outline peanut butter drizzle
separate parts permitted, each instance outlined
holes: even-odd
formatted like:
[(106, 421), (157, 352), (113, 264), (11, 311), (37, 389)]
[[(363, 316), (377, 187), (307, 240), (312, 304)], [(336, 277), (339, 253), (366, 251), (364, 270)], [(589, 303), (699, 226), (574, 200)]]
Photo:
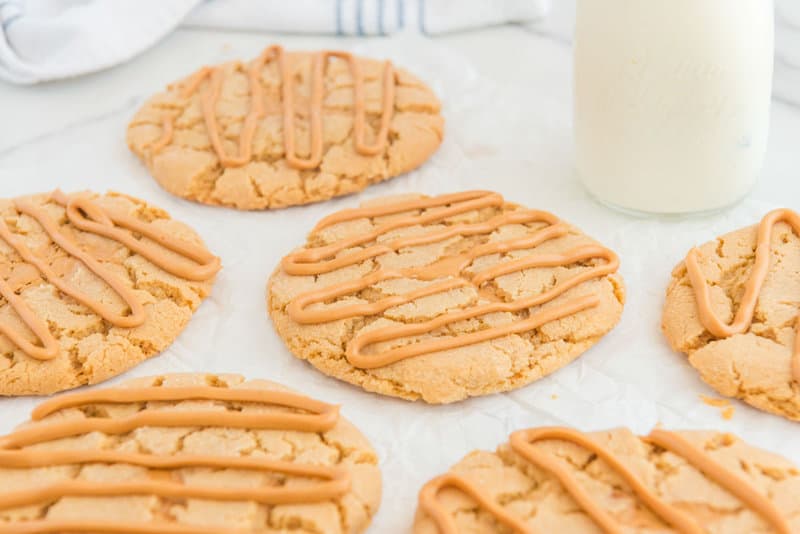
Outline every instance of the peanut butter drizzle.
[(682, 436), (676, 433), (656, 428), (644, 440), (684, 458), (687, 462), (752, 509), (764, 519), (780, 534), (791, 534), (791, 529), (788, 521), (770, 499), (749, 482), (715, 461), (706, 453), (692, 444)]
[[(338, 422), (338, 407), (293, 393), (269, 390), (193, 386), (104, 389), (60, 396), (40, 405), (31, 416), (34, 422), (65, 409), (101, 404), (119, 404), (195, 400), (209, 400), (238, 403), (256, 403), (286, 407), (311, 413), (282, 412), (250, 413), (231, 411), (190, 411), (144, 409), (131, 416), (118, 419), (94, 417), (51, 421), (24, 427), (0, 439), (0, 468), (16, 469), (89, 464), (124, 464), (148, 468), (150, 480), (115, 482), (98, 482), (71, 479), (36, 488), (0, 494), (0, 510), (52, 502), (65, 497), (98, 497), (150, 495), (171, 499), (203, 499), (223, 501), (252, 501), (268, 505), (311, 503), (337, 499), (349, 491), (351, 480), (349, 472), (344, 468), (291, 463), (257, 457), (194, 455), (159, 456), (103, 450), (25, 450), (20, 448), (56, 440), (98, 432), (115, 435), (124, 434), (141, 427), (213, 427), (324, 432), (332, 429)], [(317, 479), (316, 484), (287, 487), (227, 488), (185, 485), (172, 477), (172, 470), (184, 468), (235, 469), (272, 472)], [(0, 532), (63, 532), (208, 532), (193, 527), (164, 524), (131, 524), (122, 522), (62, 521), (37, 520), (9, 525), (0, 524)]]
[[(4, 280), (0, 279), (0, 293), (19, 316), (24, 324), (28, 327), (41, 342), (41, 346), (31, 343), (15, 328), (0, 321), (0, 332), (8, 338), (15, 345), (28, 355), (39, 360), (48, 360), (56, 357), (60, 349), (60, 345), (50, 331), (47, 324), (37, 316), (35, 312), (15, 292)], [(4, 238), (3, 229), (7, 228), (4, 223), (0, 227), (0, 237)]]
[[(299, 251), (284, 258), (281, 266), (290, 275), (315, 275), (329, 272), (408, 247), (439, 242), (455, 236), (486, 235), (508, 224), (545, 223), (545, 227), (525, 237), (479, 245), (464, 253), (426, 266), (403, 269), (379, 269), (363, 277), (299, 295), (287, 307), (287, 314), (298, 324), (319, 324), (353, 317), (374, 315), (423, 297), (471, 286), (480, 292), (482, 285), (498, 277), (531, 268), (563, 266), (594, 259), (602, 259), (606, 262), (590, 268), (540, 294), (511, 302), (493, 302), (446, 314), (425, 322), (385, 327), (360, 334), (351, 341), (346, 350), (346, 356), (351, 365), (363, 369), (379, 368), (413, 357), (479, 343), (508, 335), (532, 330), (545, 324), (599, 305), (599, 298), (592, 295), (571, 299), (559, 306), (537, 311), (524, 320), (463, 335), (427, 340), (375, 354), (364, 354), (364, 348), (377, 343), (425, 334), (453, 323), (498, 312), (517, 312), (547, 303), (584, 282), (613, 273), (620, 266), (617, 256), (607, 248), (597, 245), (579, 246), (563, 254), (533, 255), (501, 263), (470, 276), (463, 274), (475, 259), (488, 255), (535, 248), (546, 241), (567, 235), (568, 227), (552, 214), (535, 210), (519, 210), (496, 216), (482, 223), (460, 224), (421, 235), (398, 239), (369, 246), (351, 253), (339, 254), (348, 249), (373, 242), (386, 233), (402, 228), (438, 222), (452, 216), (489, 207), (501, 207), (505, 202), (501, 195), (482, 190), (432, 198), (411, 200), (388, 205), (343, 211), (323, 219), (317, 226), (317, 230), (336, 224), (361, 218), (394, 215), (422, 209), (439, 208), (426, 213), (399, 217), (379, 226), (373, 231), (341, 240), (333, 244)], [(435, 282), (427, 286), (404, 294), (383, 298), (375, 302), (320, 309), (308, 309), (313, 305), (358, 292), (380, 282), (398, 278), (407, 278)]]
[[(154, 228), (149, 224), (129, 215), (103, 209), (91, 200), (88, 196), (78, 195), (68, 196), (59, 190), (52, 192), (51, 198), (65, 208), (69, 221), (78, 229), (112, 239), (124, 245), (165, 271), (175, 276), (192, 281), (205, 281), (210, 279), (220, 270), (221, 264), (220, 259), (208, 251), (205, 247), (180, 240), (165, 232)], [(145, 241), (119, 229), (123, 228), (147, 238), (165, 249), (190, 261), (179, 260), (150, 245)]]
[[(210, 87), (200, 96), (204, 119), (210, 141), (223, 167), (236, 167), (244, 165), (251, 160), (253, 139), (259, 122), (266, 113), (261, 77), (265, 65), (271, 60), (277, 61), (282, 82), (281, 89), (285, 159), (288, 165), (299, 170), (306, 170), (318, 168), (322, 160), (324, 147), (322, 113), (325, 90), (324, 79), (326, 66), (329, 58), (334, 57), (347, 61), (353, 79), (354, 107), (353, 137), (355, 152), (368, 156), (376, 155), (385, 149), (394, 108), (395, 92), (395, 73), (391, 62), (387, 61), (384, 66), (382, 108), (380, 127), (373, 144), (366, 143), (366, 113), (363, 76), (359, 60), (348, 52), (324, 50), (313, 55), (311, 98), (309, 106), (311, 145), (310, 155), (306, 160), (296, 155), (295, 129), (294, 77), (281, 46), (273, 45), (264, 50), (248, 69), (248, 77), (251, 90), (251, 108), (245, 118), (239, 141), (238, 156), (230, 156), (226, 153), (216, 116), (216, 106), (220, 96), (225, 67), (205, 67), (193, 75), (179, 91), (180, 97), (186, 99), (191, 97), (205, 80), (210, 78)], [(165, 115), (162, 125), (163, 136), (149, 146), (155, 155), (173, 140), (176, 113)]]
[[(49, 199), (64, 208), (69, 222), (78, 229), (115, 240), (169, 273), (190, 280), (197, 281), (210, 279), (220, 268), (220, 260), (202, 247), (178, 240), (133, 217), (102, 208), (85, 195), (67, 195), (56, 189)], [(0, 238), (9, 244), (23, 260), (35, 267), (45, 280), (113, 325), (123, 328), (133, 328), (144, 323), (146, 315), (143, 305), (126, 282), (107, 268), (68, 236), (60, 231), (58, 223), (43, 209), (26, 200), (14, 200), (14, 207), (21, 214), (30, 216), (38, 223), (53, 242), (81, 263), (115, 292), (127, 304), (128, 314), (116, 313), (109, 307), (66, 282), (45, 260), (34, 253), (9, 228), (5, 221), (0, 221)], [(0, 280), (0, 293), (40, 341), (41, 345), (32, 344), (12, 328), (0, 323), (0, 331), (27, 355), (38, 360), (51, 360), (58, 355), (60, 348), (45, 322), (35, 314), (4, 280)], [(158, 247), (136, 238), (121, 228), (134, 232), (156, 243)], [(191, 260), (192, 264), (179, 260), (159, 248)]]
[[(149, 147), (154, 154), (158, 153), (170, 143), (174, 134), (174, 122), (179, 113), (174, 112), (165, 116), (162, 123), (162, 137), (154, 142), (149, 144)], [(179, 87), (179, 93), (180, 97), (185, 99), (190, 97), (198, 88), (203, 81), (210, 75), (213, 69), (210, 67), (203, 67), (192, 75), (189, 78), (183, 85)], [(172, 85), (167, 88), (174, 89)]]
[(534, 313), (526, 319), (505, 325), (454, 337), (439, 338), (424, 342), (412, 344), (376, 354), (363, 354), (364, 348), (373, 344), (409, 336), (420, 335), (453, 323), (496, 311), (506, 311), (512, 307), (506, 308), (499, 304), (486, 306), (451, 314), (444, 315), (423, 323), (381, 328), (356, 337), (347, 348), (346, 355), (349, 362), (356, 367), (367, 369), (382, 367), (408, 358), (452, 349), (479, 343), (508, 335), (529, 331), (551, 322), (599, 305), (599, 299), (595, 296), (585, 296), (567, 301), (560, 306)]
[[(676, 531), (687, 534), (702, 534), (706, 531), (692, 517), (658, 497), (607, 448), (577, 430), (561, 427), (547, 427), (513, 432), (510, 437), (511, 448), (527, 461), (554, 476), (573, 499), (608, 534), (623, 534), (623, 526), (585, 491), (559, 459), (536, 448), (535, 443), (548, 440), (560, 440), (572, 443), (590, 451), (612, 468), (631, 488), (637, 497), (652, 511)], [(644, 440), (684, 458), (687, 462), (728, 492), (735, 496), (766, 520), (780, 534), (792, 534), (788, 521), (774, 505), (750, 483), (722, 466), (701, 450), (676, 433), (655, 428)], [(419, 495), (420, 506), (435, 522), (441, 534), (457, 534), (457, 529), (452, 517), (438, 501), (438, 492), (447, 487), (458, 489), (474, 499), (479, 506), (490, 513), (501, 523), (519, 533), (534, 534), (536, 530), (508, 512), (466, 479), (456, 474), (449, 473), (433, 480), (424, 486)]]
[(526, 534), (535, 534), (534, 530), (519, 519), (507, 511), (479, 489), (462, 477), (452, 473), (448, 473), (435, 478), (424, 485), (419, 494), (419, 502), (420, 508), (431, 517), (436, 524), (441, 534), (458, 534), (459, 531), (451, 514), (438, 503), (438, 493), (445, 488), (454, 488), (466, 494), (483, 509), (491, 514), (500, 523), (515, 532)]
[[(745, 290), (732, 324), (725, 324), (712, 309), (709, 287), (699, 265), (697, 257), (699, 252), (696, 248), (690, 250), (685, 260), (687, 271), (694, 293), (700, 321), (711, 334), (718, 338), (725, 338), (746, 332), (751, 326), (760, 292), (769, 271), (772, 232), (775, 225), (781, 222), (789, 224), (795, 233), (800, 234), (800, 216), (794, 211), (787, 209), (777, 209), (767, 214), (758, 225), (755, 259), (750, 276), (745, 284)], [(796, 382), (800, 383), (800, 318), (795, 323), (795, 338), (791, 363), (791, 375)]]
[(419, 198), (367, 207), (345, 209), (331, 214), (321, 219), (314, 228), (313, 232), (344, 222), (365, 218), (381, 217), (389, 215), (394, 215), (411, 211), (430, 208), (437, 208), (462, 202), (480, 200), (480, 206), (464, 209), (443, 217), (448, 217), (454, 214), (489, 206), (502, 206), (505, 202), (503, 197), (498, 193), (482, 190), (473, 190), (457, 193), (445, 194), (434, 197)]

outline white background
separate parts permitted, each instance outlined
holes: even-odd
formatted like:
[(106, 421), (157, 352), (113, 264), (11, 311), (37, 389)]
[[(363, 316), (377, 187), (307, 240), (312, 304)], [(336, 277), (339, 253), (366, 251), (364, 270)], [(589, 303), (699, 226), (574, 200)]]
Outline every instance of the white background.
[[(225, 265), (212, 294), (172, 348), (120, 378), (179, 371), (235, 372), (276, 380), (323, 400), (343, 404), (343, 412), (370, 438), (380, 455), (384, 476), (384, 500), (370, 532), (403, 532), (411, 524), (419, 486), (475, 448), (493, 449), (511, 430), (536, 425), (563, 424), (591, 430), (626, 425), (644, 433), (659, 422), (671, 428), (714, 428), (729, 431), (800, 462), (800, 425), (753, 410), (738, 402), (731, 422), (698, 399), (700, 394), (713, 395), (682, 357), (668, 348), (659, 330), (663, 294), (672, 268), (692, 245), (756, 221), (769, 209), (782, 205), (800, 210), (800, 76), (790, 60), (778, 60), (770, 144), (762, 179), (747, 201), (724, 213), (705, 218), (637, 219), (612, 212), (591, 200), (576, 181), (573, 168), (571, 129), (571, 3), (558, 0), (552, 17), (545, 25), (506, 27), (430, 40), (408, 35), (365, 41), (180, 30), (129, 64), (84, 78), (27, 88), (0, 85), (0, 197), (50, 190), (113, 189), (144, 198), (196, 228)], [(414, 190), (434, 194), (474, 188), (498, 190), (513, 201), (551, 211), (576, 224), (620, 254), (629, 297), (620, 326), (581, 358), (548, 378), (515, 392), (444, 406), (431, 406), (380, 397), (328, 378), (289, 355), (267, 319), (264, 290), (267, 277), (282, 256), (300, 243), (315, 221), (334, 210), (356, 206), (360, 199)], [(145, 97), (201, 65), (234, 58), (252, 57), (274, 40), (290, 48), (337, 47), (395, 60), (431, 83), (443, 101), (448, 130), (441, 150), (420, 170), (355, 195), (322, 204), (263, 213), (244, 213), (194, 204), (172, 197), (160, 189), (125, 145), (125, 126)], [(0, 431), (5, 432), (26, 418), (36, 399), (0, 399)]]

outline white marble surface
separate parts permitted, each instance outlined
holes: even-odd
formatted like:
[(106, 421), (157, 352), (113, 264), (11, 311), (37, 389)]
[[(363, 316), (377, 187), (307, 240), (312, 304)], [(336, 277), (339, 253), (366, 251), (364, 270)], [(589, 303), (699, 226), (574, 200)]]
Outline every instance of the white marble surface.
[[(225, 264), (214, 292), (181, 338), (163, 355), (135, 368), (128, 376), (188, 370), (231, 371), (272, 378), (329, 401), (343, 403), (345, 415), (355, 421), (376, 445), (385, 475), (384, 501), (371, 532), (403, 532), (409, 527), (418, 487), (473, 448), (494, 448), (512, 429), (541, 424), (571, 424), (587, 429), (626, 425), (643, 432), (659, 422), (672, 427), (714, 427), (734, 432), (800, 462), (800, 425), (757, 412), (737, 402), (734, 419), (722, 421), (717, 410), (699, 402), (699, 394), (713, 394), (695, 375), (682, 356), (671, 352), (659, 334), (660, 306), (670, 270), (691, 245), (756, 220), (769, 208), (784, 204), (800, 210), (799, 150), (800, 122), (798, 71), (790, 59), (778, 61), (770, 143), (763, 178), (747, 200), (725, 213), (706, 218), (637, 220), (608, 210), (589, 199), (574, 177), (571, 132), (571, 2), (558, 1), (547, 24), (528, 27), (506, 27), (430, 40), (408, 35), (368, 41), (180, 30), (128, 64), (85, 78), (26, 88), (0, 85), (0, 197), (54, 188), (118, 189), (150, 200), (196, 227)], [(243, 213), (199, 206), (173, 198), (158, 188), (124, 144), (125, 125), (143, 99), (180, 75), (203, 64), (234, 57), (250, 57), (272, 40), (291, 48), (333, 46), (388, 56), (411, 66), (432, 83), (444, 101), (448, 135), (441, 151), (421, 170), (365, 191), (366, 197), (406, 191), (443, 192), (468, 188), (492, 188), (523, 204), (551, 210), (583, 228), (619, 252), (628, 289), (628, 301), (621, 325), (578, 361), (541, 382), (515, 392), (443, 407), (432, 407), (373, 396), (325, 377), (288, 355), (267, 321), (262, 289), (267, 276), (282, 255), (298, 244), (316, 219), (333, 210), (358, 204), (358, 195), (319, 205), (265, 213)], [(0, 400), (0, 432), (24, 420), (33, 400)]]

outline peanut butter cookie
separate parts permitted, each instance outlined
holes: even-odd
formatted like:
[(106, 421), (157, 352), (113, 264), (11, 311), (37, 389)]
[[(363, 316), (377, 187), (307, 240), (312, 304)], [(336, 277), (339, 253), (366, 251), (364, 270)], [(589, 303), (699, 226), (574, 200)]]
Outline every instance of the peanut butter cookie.
[(429, 87), (406, 71), (387, 62), (357, 57), (341, 51), (299, 52), (287, 53), (279, 46), (269, 46), (259, 57), (245, 65), (238, 62), (206, 67), (149, 100), (134, 117), (128, 128), (128, 146), (141, 158), (157, 181), (170, 193), (195, 201), (247, 210), (274, 208), (315, 202), (362, 190), (367, 186), (415, 169), (431, 156), (441, 143), (444, 125), (439, 102)]
[(797, 335), (800, 295), (800, 216), (792, 211), (783, 209), (770, 212), (759, 224), (730, 233), (690, 251), (686, 259), (675, 268), (667, 292), (663, 315), (663, 330), (673, 349), (687, 354), (690, 364), (697, 369), (703, 380), (722, 395), (738, 398), (759, 409), (800, 422), (800, 339)]
[(708, 431), (667, 431), (660, 428), (641, 438), (624, 429), (584, 434), (571, 429), (555, 427), (517, 431), (495, 452), (473, 451), (446, 473), (423, 486), (413, 530), (414, 534), (457, 534), (620, 533), (641, 534), (657, 532), (749, 534), (789, 534), (800, 532), (800, 470), (786, 459), (750, 446), (732, 435)]
[(498, 194), (481, 190), (431, 197), (415, 195), (374, 200), (357, 209), (344, 210), (323, 219), (309, 235), (305, 245), (283, 259), (268, 284), (268, 309), (278, 332), (293, 353), (329, 375), (382, 394), (435, 403), (446, 403), (521, 387), (568, 364), (613, 328), (622, 313), (624, 292), (615, 254), (552, 214), (508, 203)]
[(100, 195), (89, 193), (68, 194), (56, 192), (0, 201), (0, 377), (0, 395), (47, 394), (108, 379), (161, 352), (174, 341), (210, 290), (220, 264), (219, 259), (206, 250), (196, 233), (161, 210), (135, 198), (115, 193)]
[(134, 380), (114, 389), (101, 389), (59, 396), (36, 407), (31, 421), (0, 440), (0, 534), (68, 532), (183, 533), (187, 534), (312, 532), (323, 534), (353, 534), (365, 531), (380, 502), (381, 480), (375, 452), (355, 427), (339, 416), (337, 407), (294, 393), (279, 385), (263, 380), (246, 381), (239, 375), (176, 374)]

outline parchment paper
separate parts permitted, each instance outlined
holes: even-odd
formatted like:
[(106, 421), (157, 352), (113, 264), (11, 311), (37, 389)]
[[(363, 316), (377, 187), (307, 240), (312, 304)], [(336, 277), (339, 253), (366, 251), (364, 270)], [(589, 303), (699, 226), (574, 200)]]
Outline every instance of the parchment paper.
[[(6, 156), (0, 174), (2, 197), (48, 190), (113, 189), (143, 198), (195, 227), (225, 264), (210, 298), (203, 304), (186, 330), (166, 352), (110, 382), (159, 373), (200, 371), (232, 372), (279, 381), (312, 396), (343, 405), (343, 414), (357, 425), (378, 449), (384, 478), (384, 496), (371, 533), (405, 532), (411, 526), (419, 486), (476, 448), (493, 449), (513, 430), (536, 425), (570, 425), (586, 430), (628, 426), (643, 434), (659, 422), (670, 428), (712, 428), (733, 432), (756, 444), (800, 462), (800, 425), (754, 410), (736, 401), (733, 420), (722, 420), (719, 410), (700, 402), (699, 395), (714, 395), (680, 354), (670, 351), (659, 330), (661, 308), (671, 269), (691, 246), (755, 221), (775, 205), (752, 198), (719, 215), (701, 218), (637, 219), (611, 211), (589, 198), (576, 180), (573, 169), (568, 55), (563, 51), (559, 65), (550, 64), (535, 76), (535, 85), (498, 84), (479, 75), (468, 59), (441, 45), (410, 37), (404, 42), (360, 44), (353, 51), (389, 57), (431, 83), (445, 104), (446, 138), (439, 152), (419, 170), (349, 197), (305, 207), (250, 213), (204, 206), (174, 198), (159, 188), (124, 143), (125, 126), (146, 94), (125, 105), (124, 111), (101, 117), (68, 134), (56, 133)], [(619, 253), (628, 298), (621, 323), (613, 332), (575, 362), (547, 378), (517, 391), (444, 406), (434, 406), (381, 397), (329, 378), (291, 356), (273, 330), (266, 312), (264, 284), (281, 257), (299, 244), (317, 220), (334, 210), (357, 206), (360, 199), (413, 191), (436, 194), (468, 189), (495, 189), (517, 203), (550, 211), (575, 224)], [(0, 431), (6, 432), (25, 419), (39, 399), (0, 399)], [(234, 44), (216, 57), (197, 57), (198, 65), (235, 57), (253, 57), (257, 47)], [(541, 61), (552, 51), (544, 47)]]

